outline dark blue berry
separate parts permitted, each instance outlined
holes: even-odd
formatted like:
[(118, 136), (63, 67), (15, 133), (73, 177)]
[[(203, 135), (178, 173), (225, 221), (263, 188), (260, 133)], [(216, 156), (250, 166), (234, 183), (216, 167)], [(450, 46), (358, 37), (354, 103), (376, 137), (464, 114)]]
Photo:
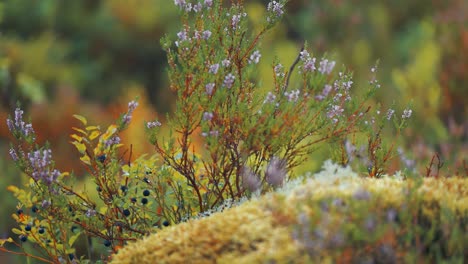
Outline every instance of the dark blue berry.
[(100, 161), (102, 164), (106, 159), (106, 155), (104, 154), (102, 155), (101, 155), (97, 157), (98, 161)]
[(43, 234), (45, 231), (46, 230), (42, 227), (41, 226), (38, 230), (39, 235), (40, 234)]
[(27, 224), (29, 225), (26, 225), (24, 229), (26, 230), (24, 231), (29, 231), (27, 232), (31, 231), (31, 227), (32, 229), (31, 225)]
[(21, 242), (26, 242), (27, 240), (27, 236), (23, 235), (20, 235), (19, 237)]
[(147, 204), (148, 203), (148, 199), (146, 198), (142, 198), (141, 201), (142, 204)]
[(38, 211), (38, 207), (35, 205), (33, 205), (31, 209), (31, 210), (33, 213), (37, 213)]
[(164, 225), (162, 226), (167, 226), (165, 227), (169, 226), (169, 222), (166, 220), (164, 220), (162, 224)]
[(144, 196), (149, 196), (150, 195), (150, 191), (148, 190), (144, 190), (143, 193)]
[(70, 254), (72, 253), (68, 254), (69, 259), (72, 260), (74, 259), (74, 254)]
[(149, 184), (150, 182), (150, 180), (149, 179), (145, 177), (143, 180), (145, 183)]
[(120, 188), (120, 189), (122, 192), (126, 192), (128, 189), (128, 187), (124, 185), (123, 184)]
[(129, 216), (130, 214), (130, 210), (128, 209), (124, 209), (123, 212), (124, 216)]
[(18, 215), (20, 215), (24, 212), (23, 211), (22, 209), (18, 209), (17, 212)]
[(133, 197), (130, 199), (132, 203), (134, 203), (138, 200), (134, 197)]
[(104, 246), (106, 247), (110, 247), (111, 246), (111, 242), (109, 240), (105, 240), (104, 242)]

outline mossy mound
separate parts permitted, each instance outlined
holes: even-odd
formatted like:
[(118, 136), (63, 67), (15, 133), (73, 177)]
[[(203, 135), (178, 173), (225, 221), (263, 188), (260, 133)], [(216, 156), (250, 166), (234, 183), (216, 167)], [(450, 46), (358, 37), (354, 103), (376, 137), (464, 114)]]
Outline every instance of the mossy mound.
[(402, 179), (398, 177), (387, 177), (380, 179), (361, 178), (348, 169), (328, 164), (325, 171), (303, 180), (296, 180), (279, 190), (220, 213), (167, 228), (142, 240), (128, 245), (114, 255), (112, 263), (261, 263), (325, 263), (329, 262), (360, 263), (367, 261), (374, 263), (405, 263), (450, 261), (462, 263), (468, 259), (468, 254), (465, 250), (468, 246), (468, 178), (422, 179)]

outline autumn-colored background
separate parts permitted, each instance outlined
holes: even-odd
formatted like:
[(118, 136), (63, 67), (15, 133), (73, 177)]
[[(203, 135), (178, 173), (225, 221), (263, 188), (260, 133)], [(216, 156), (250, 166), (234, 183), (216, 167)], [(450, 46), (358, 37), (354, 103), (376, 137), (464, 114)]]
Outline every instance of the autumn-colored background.
[[(11, 140), (5, 121), (19, 102), (31, 118), (40, 142), (49, 141), (56, 164), (61, 171), (73, 171), (76, 177), (87, 178), (80, 164), (78, 155), (69, 141), (70, 129), (78, 123), (71, 115), (79, 114), (87, 117), (90, 122), (105, 127), (126, 110), (127, 102), (138, 96), (140, 105), (134, 114), (133, 123), (123, 137), (124, 142), (131, 145), (134, 157), (142, 153), (155, 153), (145, 139), (143, 122), (157, 118), (163, 123), (166, 113), (170, 113), (175, 97), (168, 89), (165, 55), (158, 42), (164, 34), (175, 35), (180, 25), (172, 0), (94, 0), (72, 1), (48, 0), (37, 1), (25, 0), (10, 0), (0, 2), (0, 200), (0, 236), (8, 236), (12, 223), (10, 216), (15, 210), (15, 199), (4, 189), (10, 184), (21, 184), (23, 178), (7, 154)], [(317, 56), (327, 53), (354, 72), (356, 93), (368, 80), (370, 68), (379, 60), (379, 79), (382, 86), (375, 99), (387, 108), (394, 104), (400, 112), (411, 100), (414, 114), (402, 145), (411, 159), (416, 159), (421, 172), (434, 153), (439, 153), (444, 162), (445, 174), (466, 174), (467, 167), (462, 162), (468, 155), (468, 5), (465, 0), (379, 0), (292, 0), (287, 6), (287, 14), (282, 23), (263, 39), (262, 57), (258, 72), (263, 84), (262, 89), (267, 89), (272, 82), (271, 64), (276, 54), (285, 66), (291, 65), (304, 40), (308, 40), (310, 49)], [(253, 30), (260, 27), (268, 1), (255, 0), (245, 2)], [(321, 161), (326, 157), (312, 157), (311, 160)]]

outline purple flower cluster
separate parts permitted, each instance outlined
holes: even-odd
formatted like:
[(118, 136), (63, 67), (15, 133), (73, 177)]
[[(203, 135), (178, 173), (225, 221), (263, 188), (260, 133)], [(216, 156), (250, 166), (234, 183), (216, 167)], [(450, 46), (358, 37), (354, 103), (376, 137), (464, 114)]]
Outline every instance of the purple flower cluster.
[(239, 14), (235, 15), (233, 15), (231, 19), (231, 26), (233, 30), (236, 30), (238, 27), (238, 25), (241, 19), (241, 15)]
[(221, 63), (223, 67), (229, 67), (231, 63), (232, 62), (228, 59), (224, 59)]
[(264, 101), (263, 100), (263, 104), (270, 103), (274, 103), (276, 100), (276, 95), (270, 92), (269, 91)]
[(253, 64), (258, 64), (259, 60), (260, 60), (261, 56), (260, 52), (257, 50), (258, 51), (254, 51), (251, 55), (248, 62), (250, 64), (255, 63)]
[(152, 122), (147, 122), (147, 124), (146, 125), (148, 129), (151, 129), (156, 127), (160, 127), (161, 125), (162, 124), (158, 121), (154, 121)]
[(286, 178), (287, 174), (287, 167), (286, 169), (287, 164), (286, 160), (278, 158), (279, 157), (272, 157), (268, 165), (267, 166), (265, 173), (265, 180), (271, 185), (275, 187), (278, 187), (282, 185)]
[(27, 123), (23, 121), (23, 114), (24, 112), (20, 108), (16, 108), (14, 121), (8, 118), (7, 121), (7, 125), (9, 129), (10, 132), (14, 135), (18, 135), (19, 132), (20, 137), (22, 137), (26, 138), (30, 137), (34, 140), (35, 136), (35, 132), (34, 131), (31, 123)]
[(274, 71), (277, 77), (284, 77), (285, 75), (284, 71), (283, 73), (283, 68), (284, 68), (282, 64), (280, 63), (279, 63), (274, 67)]
[(210, 65), (209, 69), (209, 73), (216, 74), (217, 74), (219, 68), (219, 64), (212, 64), (214, 65)]
[(242, 169), (241, 173), (242, 181), (242, 185), (243, 187), (251, 192), (255, 192), (257, 190), (261, 187), (261, 182), (259, 177), (249, 168), (245, 166)]
[(332, 71), (336, 63), (335, 61), (330, 61), (327, 59), (322, 59), (319, 64), (319, 68), (318, 71), (323, 74), (330, 74)]
[(224, 79), (223, 85), (228, 88), (231, 88), (235, 80), (235, 76), (233, 74), (229, 73)]
[(205, 85), (205, 87), (207, 95), (211, 96), (213, 93), (215, 85), (215, 83), (209, 83)]
[[(280, 18), (284, 13), (284, 5), (277, 1), (272, 1), (268, 3), (267, 7), (267, 11), (272, 15), (275, 20)], [(269, 16), (266, 21), (271, 22), (271, 18)]]
[(115, 136), (111, 138), (106, 141), (105, 142), (105, 146), (108, 147), (112, 146), (113, 145), (119, 144), (121, 141), (120, 137), (116, 136)]
[(412, 110), (410, 109), (405, 109), (403, 112), (402, 117), (403, 119), (407, 119), (411, 117), (412, 113)]
[(128, 110), (126, 114), (123, 117), (122, 121), (124, 125), (128, 125), (130, 122), (132, 118), (132, 115), (134, 111), (138, 105), (138, 102), (134, 101), (132, 101), (128, 103)]
[(386, 116), (387, 120), (388, 120), (390, 121), (395, 112), (396, 111), (392, 109), (388, 109)]
[(331, 119), (332, 119), (333, 123), (337, 123), (338, 121), (338, 116), (339, 118), (344, 111), (344, 110), (341, 106), (337, 105), (332, 105), (327, 113), (327, 117)]
[(206, 121), (210, 121), (214, 116), (215, 115), (211, 112), (204, 112), (203, 115), (203, 120)]
[(284, 95), (288, 98), (286, 99), (290, 102), (297, 102), (298, 98), (299, 100), (300, 90), (296, 89), (298, 90), (294, 90), (290, 92), (285, 92)]
[(26, 154), (29, 162), (29, 166), (32, 171), (31, 175), (34, 180), (43, 182), (47, 185), (49, 185), (54, 182), (55, 182), (60, 175), (59, 171), (55, 169), (51, 170), (52, 162), (52, 157), (50, 148), (43, 150), (39, 150)]
[(331, 91), (333, 87), (331, 85), (327, 84), (326, 84), (323, 89), (321, 94), (317, 95), (315, 98), (320, 101), (324, 100), (329, 94)]
[[(186, 0), (174, 0), (174, 4), (187, 12), (189, 12), (193, 10), (196, 13), (201, 12), (203, 6), (201, 2), (196, 3), (198, 4), (187, 3)], [(213, 0), (205, 0), (204, 3), (204, 4), (207, 8), (208, 9), (212, 6)]]

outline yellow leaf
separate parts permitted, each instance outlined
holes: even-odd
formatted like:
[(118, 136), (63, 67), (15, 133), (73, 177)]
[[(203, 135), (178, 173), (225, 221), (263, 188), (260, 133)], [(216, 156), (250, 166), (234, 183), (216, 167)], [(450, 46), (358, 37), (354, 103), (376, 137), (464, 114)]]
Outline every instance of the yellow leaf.
[(74, 117), (84, 124), (86, 127), (87, 122), (86, 118), (82, 116), (78, 115), (73, 115), (73, 117)]
[(99, 126), (89, 126), (85, 128), (87, 131), (98, 130), (100, 129)]
[(81, 233), (77, 233), (79, 234), (76, 234), (70, 237), (68, 241), (69, 246), (72, 247), (77, 239), (80, 237)]
[(81, 143), (83, 139), (83, 138), (75, 134), (71, 134), (73, 135), (70, 135), (70, 137), (76, 140), (76, 141)]
[(92, 140), (96, 138), (100, 135), (100, 132), (96, 130), (94, 131), (93, 131), (89, 137), (90, 140)]
[(19, 188), (17, 186), (11, 185), (7, 187), (7, 190), (11, 192), (15, 193), (19, 191)]
[(83, 135), (87, 135), (87, 132), (81, 129), (74, 127), (72, 127), (72, 129), (83, 134)]
[(13, 228), (12, 231), (14, 234), (19, 234), (17, 235), (22, 234), (23, 234), (23, 231), (19, 230), (21, 229)]
[(71, 144), (75, 145), (75, 146), (79, 152), (79, 153), (84, 154), (86, 152), (86, 148), (85, 144), (74, 141), (75, 142), (71, 142)]
[(114, 134), (117, 130), (117, 126), (114, 124), (115, 125), (110, 125), (107, 130), (102, 136), (101, 139), (104, 141), (106, 141), (110, 139)]
[(84, 155), (86, 156), (82, 156), (80, 159), (82, 162), (88, 165), (91, 165), (91, 163), (90, 159), (88, 155)]
[(3, 246), (6, 242), (11, 243), (13, 242), (13, 240), (10, 236), (8, 239), (0, 239), (0, 247), (4, 247)]

